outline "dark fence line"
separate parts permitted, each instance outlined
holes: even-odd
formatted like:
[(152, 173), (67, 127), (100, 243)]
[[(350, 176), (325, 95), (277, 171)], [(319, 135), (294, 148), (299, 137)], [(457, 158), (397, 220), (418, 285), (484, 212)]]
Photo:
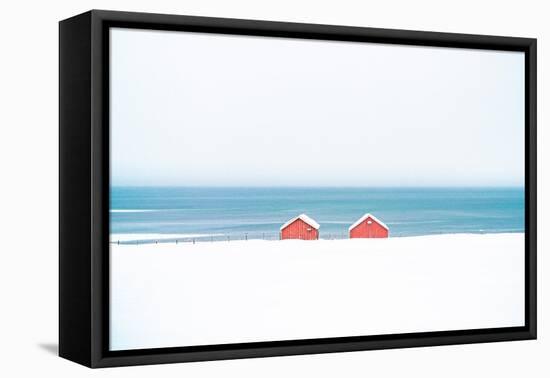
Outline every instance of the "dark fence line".
[[(205, 236), (174, 238), (131, 240), (111, 240), (110, 243), (120, 245), (130, 245), (148, 244), (173, 243), (177, 244), (182, 243), (192, 243), (217, 242), (224, 241), (228, 242), (235, 241), (262, 240), (280, 240), (280, 233), (267, 233), (253, 233), (229, 234)], [(350, 234), (346, 231), (336, 232), (328, 232), (320, 234), (319, 240), (333, 240), (348, 239)]]
[[(236, 241), (261, 240), (280, 240), (280, 233), (267, 233), (263, 233), (221, 234), (209, 236), (186, 237), (178, 238), (174, 238), (131, 240), (111, 240), (109, 244), (122, 245), (160, 244), (174, 243), (176, 244), (183, 243), (189, 243), (193, 244), (197, 243), (214, 242), (219, 242), (223, 241), (227, 242)], [(320, 240), (336, 240), (349, 239), (349, 232), (347, 230), (339, 232), (329, 232), (321, 233), (319, 237)], [(436, 231), (433, 231), (428, 234), (416, 234), (404, 232), (390, 232), (390, 237), (418, 236), (421, 235), (433, 235), (453, 233), (446, 230), (440, 230)], [(482, 234), (486, 232), (480, 232), (470, 231), (470, 233), (480, 233)]]

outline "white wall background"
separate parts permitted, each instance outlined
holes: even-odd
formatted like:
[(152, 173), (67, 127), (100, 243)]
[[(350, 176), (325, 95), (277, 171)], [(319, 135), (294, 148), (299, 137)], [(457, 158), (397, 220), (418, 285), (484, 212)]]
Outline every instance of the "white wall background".
[[(550, 150), (542, 147), (550, 143), (550, 136), (545, 129), (550, 78), (545, 69), (549, 64), (550, 35), (549, 12), (543, 1), (484, 1), (466, 0), (449, 2), (422, 0), (373, 2), (344, 0), (328, 2), (299, 0), (255, 1), (240, 0), (108, 1), (60, 1), (53, 2), (24, 1), (3, 3), (0, 27), (0, 156), (2, 185), (0, 189), (1, 228), (0, 293), (0, 375), (9, 377), (51, 375), (73, 377), (87, 376), (130, 377), (164, 376), (207, 377), (355, 376), (396, 377), (515, 377), (519, 376), (544, 377), (549, 375), (550, 327), (544, 318), (548, 311), (548, 301), (544, 300), (550, 282), (544, 274), (550, 267), (545, 254), (548, 250), (548, 216), (550, 204), (542, 194), (549, 189), (549, 173), (543, 174), (550, 159)], [(530, 341), (347, 353), (124, 368), (92, 371), (56, 357), (57, 332), (58, 150), (57, 107), (58, 21), (92, 8), (304, 22), (533, 37), (539, 39), (539, 233), (539, 341)]]

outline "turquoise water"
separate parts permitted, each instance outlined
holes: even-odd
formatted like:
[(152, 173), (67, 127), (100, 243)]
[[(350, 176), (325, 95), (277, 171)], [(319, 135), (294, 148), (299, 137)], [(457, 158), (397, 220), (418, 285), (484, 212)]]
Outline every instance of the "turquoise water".
[(284, 188), (154, 187), (112, 187), (111, 192), (111, 233), (124, 234), (158, 234), (205, 235), (198, 240), (277, 238), (280, 226), (289, 219), (304, 212), (321, 224), (320, 238), (346, 238), (349, 225), (369, 211), (389, 226), (391, 237), (451, 233), (495, 233), (524, 231), (524, 188)]

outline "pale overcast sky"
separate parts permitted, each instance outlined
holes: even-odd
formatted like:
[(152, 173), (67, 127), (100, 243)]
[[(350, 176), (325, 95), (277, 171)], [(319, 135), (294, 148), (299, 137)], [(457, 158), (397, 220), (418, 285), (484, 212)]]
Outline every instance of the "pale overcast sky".
[(330, 186), (442, 186), (522, 185), (524, 176), (524, 53), (374, 44), (122, 29), (111, 29), (111, 173), (113, 185), (252, 186), (263, 185)]

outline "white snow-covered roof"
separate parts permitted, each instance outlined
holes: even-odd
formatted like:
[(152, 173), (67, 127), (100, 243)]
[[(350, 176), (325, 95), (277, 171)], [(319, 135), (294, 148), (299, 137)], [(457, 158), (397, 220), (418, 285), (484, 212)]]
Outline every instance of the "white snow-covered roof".
[(292, 223), (298, 219), (300, 219), (312, 227), (316, 229), (320, 229), (320, 225), (315, 221), (311, 218), (305, 214), (301, 214), (298, 216), (293, 218), (281, 226), (280, 230), (282, 230)]
[(387, 230), (389, 231), (389, 229), (386, 224), (385, 224), (377, 218), (371, 214), (369, 213), (368, 213), (364, 215), (354, 223), (354, 224), (349, 227), (349, 231), (350, 231), (356, 227), (369, 217), (377, 223), (379, 224)]

